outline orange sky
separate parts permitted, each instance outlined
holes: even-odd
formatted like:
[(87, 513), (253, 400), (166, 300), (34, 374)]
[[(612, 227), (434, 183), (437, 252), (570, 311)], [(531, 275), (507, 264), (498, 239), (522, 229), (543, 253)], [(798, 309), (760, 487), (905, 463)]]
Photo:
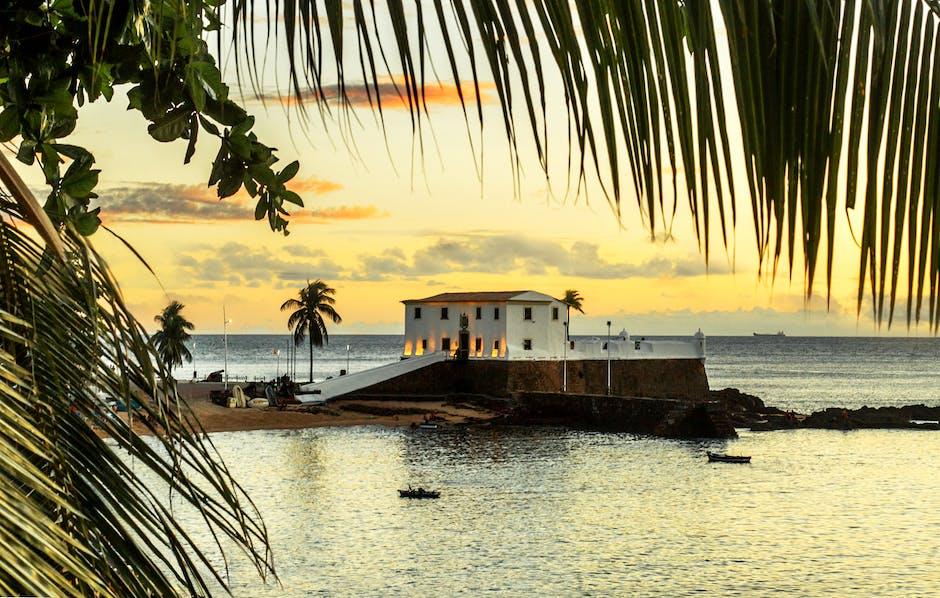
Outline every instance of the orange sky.
[[(346, 320), (337, 333), (393, 333), (402, 331), (402, 300), (452, 290), (533, 289), (560, 296), (566, 288), (577, 288), (585, 298), (586, 315), (571, 324), (574, 333), (600, 333), (607, 319), (634, 332), (648, 334), (690, 334), (700, 327), (708, 334), (738, 334), (783, 329), (792, 334), (878, 334), (867, 315), (855, 321), (857, 250), (842, 216), (839, 223), (833, 298), (828, 312), (823, 281), (812, 304), (804, 303), (801, 265), (790, 282), (784, 269), (775, 282), (759, 280), (746, 189), (739, 189), (740, 218), (728, 252), (715, 243), (707, 273), (681, 198), (671, 239), (651, 241), (633, 197), (625, 195), (620, 223), (596, 184), (589, 185), (587, 193), (566, 195), (564, 106), (550, 106), (549, 117), (556, 130), (551, 188), (546, 183), (531, 147), (522, 146), (523, 175), (515, 192), (500, 115), (485, 85), (482, 90), (488, 124), (483, 136), (483, 161), (473, 153), (454, 85), (444, 85), (427, 96), (432, 119), (419, 140), (412, 135), (409, 113), (400, 103), (386, 102), (386, 136), (368, 108), (357, 110), (359, 122), (323, 122), (315, 109), (304, 120), (284, 102), (248, 100), (260, 139), (278, 148), (283, 164), (298, 158), (302, 166), (293, 187), (307, 204), (292, 215), (288, 238), (271, 233), (264, 221), (254, 222), (252, 204), (244, 194), (218, 202), (204, 184), (217, 148), (206, 135), (190, 165), (182, 165), (185, 143), (160, 144), (149, 138), (143, 117), (125, 110), (126, 98), (118, 93), (110, 104), (100, 102), (83, 108), (77, 131), (69, 141), (91, 148), (101, 169), (99, 191), (103, 220), (135, 246), (159, 275), (159, 283), (122, 245), (103, 232), (95, 240), (110, 261), (136, 314), (147, 324), (169, 298), (181, 300), (199, 332), (219, 332), (223, 303), (232, 322), (230, 333), (283, 332), (287, 327), (278, 305), (308, 279), (323, 278), (337, 288), (338, 308)], [(15, 163), (28, 183), (41, 192), (40, 170)], [(890, 333), (906, 334), (903, 322)], [(473, 134), (473, 147), (480, 151), (480, 138)]]

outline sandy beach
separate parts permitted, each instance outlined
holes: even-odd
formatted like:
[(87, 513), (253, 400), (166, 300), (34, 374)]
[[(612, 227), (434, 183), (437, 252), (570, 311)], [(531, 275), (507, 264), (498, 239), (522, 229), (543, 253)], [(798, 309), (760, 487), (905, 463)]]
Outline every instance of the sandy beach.
[(406, 426), (420, 423), (428, 418), (443, 424), (457, 424), (476, 423), (497, 417), (497, 413), (465, 405), (433, 400), (408, 401), (398, 400), (336, 400), (322, 406), (290, 406), (281, 411), (275, 408), (245, 408), (231, 409), (217, 405), (209, 401), (209, 391), (221, 389), (222, 384), (204, 383), (179, 383), (178, 390), (207, 432), (220, 432), (277, 429), (295, 429), (334, 426), (357, 426), (361, 425)]

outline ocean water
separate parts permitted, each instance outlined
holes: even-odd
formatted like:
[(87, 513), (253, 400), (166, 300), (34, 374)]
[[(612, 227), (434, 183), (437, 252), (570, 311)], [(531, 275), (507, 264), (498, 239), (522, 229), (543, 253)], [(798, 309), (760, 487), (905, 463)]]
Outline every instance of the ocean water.
[[(213, 434), (213, 440), (231, 470), (259, 506), (269, 532), (281, 585), (263, 585), (246, 560), (230, 550), (231, 585), (235, 596), (694, 596), (934, 596), (940, 593), (940, 537), (940, 479), (936, 466), (940, 433), (916, 431), (862, 431), (850, 433), (820, 430), (744, 433), (735, 441), (693, 442), (547, 428), (420, 431), (359, 427)], [(753, 455), (751, 465), (708, 464), (705, 450), (722, 450)], [(396, 490), (409, 484), (440, 489), (442, 498), (432, 501), (399, 499)], [(212, 545), (197, 514), (179, 508), (178, 517), (206, 547)]]
[[(213, 441), (230, 469), (257, 503), (270, 534), (281, 585), (263, 585), (244, 558), (230, 552), (231, 583), (235, 596), (381, 596), (398, 595), (615, 596), (760, 596), (773, 594), (807, 596), (940, 596), (940, 474), (940, 432), (899, 430), (748, 432), (733, 441), (677, 441), (622, 434), (594, 433), (556, 428), (485, 428), (430, 431), (357, 427), (284, 431), (256, 431), (213, 434)], [(767, 338), (709, 338), (708, 372), (713, 387), (735, 386), (782, 407), (806, 411), (831, 405), (940, 404), (940, 342), (931, 339)], [(351, 372), (397, 359), (401, 336), (336, 336), (329, 347), (315, 353), (315, 376), (334, 374), (346, 366), (346, 344)], [(231, 371), (244, 376), (271, 376), (277, 368), (270, 351), (283, 336), (230, 336)], [(208, 370), (220, 362), (221, 338), (197, 338), (197, 367)], [(440, 489), (439, 501), (400, 500), (396, 490), (410, 484)], [(707, 449), (753, 455), (750, 465), (707, 464)], [(180, 508), (177, 515), (203, 546), (212, 546), (197, 514)]]
[[(782, 408), (806, 412), (831, 406), (854, 407), (921, 403), (940, 404), (940, 338), (710, 337), (707, 342), (706, 368), (712, 388), (734, 387), (759, 396), (768, 403)], [(314, 379), (338, 375), (341, 368), (354, 372), (397, 361), (403, 346), (403, 337), (399, 335), (334, 335), (327, 346), (314, 349)], [(289, 340), (287, 335), (228, 335), (228, 354), (230, 379), (270, 379), (288, 367)], [(200, 377), (224, 367), (224, 346), (222, 335), (200, 335), (196, 337), (195, 369)], [(296, 358), (297, 379), (306, 380), (310, 377), (307, 347), (299, 347)], [(192, 378), (193, 365), (189, 364), (174, 372), (179, 380)], [(277, 348), (281, 355), (272, 354)]]

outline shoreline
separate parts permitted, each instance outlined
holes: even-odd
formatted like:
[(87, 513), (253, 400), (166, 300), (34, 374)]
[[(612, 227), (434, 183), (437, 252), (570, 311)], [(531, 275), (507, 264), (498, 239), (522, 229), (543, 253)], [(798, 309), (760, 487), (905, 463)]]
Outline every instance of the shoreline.
[[(281, 409), (270, 407), (233, 409), (214, 404), (209, 399), (210, 391), (222, 389), (222, 383), (202, 383), (180, 382), (178, 386), (180, 397), (185, 400), (191, 414), (207, 433), (267, 430), (291, 430), (332, 427), (377, 426), (396, 428), (413, 427), (427, 421), (446, 426), (510, 423), (523, 426), (525, 421), (516, 421), (510, 409), (502, 407), (499, 400), (452, 396), (417, 396), (412, 398), (373, 396), (333, 399), (328, 404), (310, 405), (291, 405)], [(731, 388), (709, 391), (711, 401), (721, 404), (726, 411), (734, 428), (756, 431), (770, 431), (800, 429), (830, 429), (834, 430), (887, 429), (940, 430), (940, 423), (913, 423), (909, 420), (940, 420), (940, 407), (915, 406), (847, 409), (831, 408), (808, 414), (784, 411), (767, 405), (759, 398)], [(134, 431), (145, 435), (151, 432), (135, 422)]]
[(180, 382), (177, 387), (181, 397), (185, 399), (192, 413), (207, 433), (261, 430), (281, 430), (368, 425), (377, 425), (391, 427), (408, 427), (422, 423), (427, 418), (438, 423), (452, 425), (482, 423), (500, 417), (500, 413), (487, 409), (444, 399), (435, 400), (369, 399), (337, 399), (326, 405), (293, 405), (281, 410), (272, 407), (231, 409), (217, 405), (209, 401), (209, 391), (223, 388), (221, 384)]

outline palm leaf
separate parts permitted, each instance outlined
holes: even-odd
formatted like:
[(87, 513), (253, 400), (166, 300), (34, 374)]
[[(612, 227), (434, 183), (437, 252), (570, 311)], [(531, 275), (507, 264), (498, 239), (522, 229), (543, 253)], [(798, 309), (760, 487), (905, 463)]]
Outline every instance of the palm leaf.
[[(859, 310), (868, 289), (876, 322), (892, 316), (903, 269), (907, 267), (908, 322), (920, 320), (926, 294), (930, 321), (937, 327), (940, 278), (938, 183), (933, 166), (938, 163), (936, 74), (940, 57), (935, 47), (940, 5), (936, 0), (719, 0), (715, 3), (682, 1), (544, 0), (458, 0), (434, 3), (436, 19), (425, 20), (421, 3), (406, 8), (401, 1), (369, 6), (320, 0), (269, 0), (262, 4), (234, 2), (233, 41), (252, 65), (258, 49), (246, 44), (256, 8), (309, 17), (267, 21), (268, 36), (283, 31), (288, 42), (291, 88), (298, 105), (309, 99), (330, 110), (324, 87), (335, 84), (341, 92), (350, 80), (362, 80), (381, 117), (384, 77), (399, 82), (418, 136), (428, 113), (424, 101), (425, 63), (433, 64), (429, 41), (441, 39), (470, 133), (467, 102), (474, 102), (482, 131), (481, 80), (492, 81), (514, 176), (522, 169), (520, 144), (530, 140), (546, 177), (551, 163), (545, 106), (563, 103), (569, 119), (568, 172), (581, 190), (588, 174), (595, 174), (619, 215), (624, 179), (629, 180), (652, 236), (658, 233), (657, 209), (669, 223), (664, 190), (686, 195), (697, 237), (708, 261), (712, 223), (717, 219), (725, 247), (737, 218), (735, 181), (746, 181), (761, 272), (775, 274), (783, 256), (791, 276), (795, 267), (804, 269), (807, 296), (812, 295), (820, 260), (824, 261), (827, 291), (832, 285), (838, 206), (854, 211), (858, 195), (863, 196), (858, 298)], [(354, 31), (360, 48), (358, 73), (344, 49), (348, 30)], [(471, 100), (461, 92), (466, 63), (477, 95)], [(719, 29), (726, 33), (727, 48), (717, 43)], [(321, 67), (326, 59), (336, 65), (335, 74)]]
[[(198, 511), (218, 541), (214, 550), (220, 551), (223, 536), (242, 548), (263, 575), (274, 572), (265, 528), (250, 500), (230, 475), (157, 360), (145, 331), (130, 313), (107, 266), (85, 239), (66, 229), (58, 238), (64, 261), (48, 251), (21, 227), (28, 214), (19, 207), (36, 201), (16, 187), (0, 192), (0, 290), (0, 461), (3, 465), (0, 485), (0, 593), (47, 595), (204, 595), (226, 586), (225, 573), (216, 568), (206, 546), (195, 542), (175, 518), (162, 494), (165, 489)], [(139, 424), (153, 436), (147, 441), (124, 421), (113, 417), (97, 392), (125, 401), (139, 400)]]

